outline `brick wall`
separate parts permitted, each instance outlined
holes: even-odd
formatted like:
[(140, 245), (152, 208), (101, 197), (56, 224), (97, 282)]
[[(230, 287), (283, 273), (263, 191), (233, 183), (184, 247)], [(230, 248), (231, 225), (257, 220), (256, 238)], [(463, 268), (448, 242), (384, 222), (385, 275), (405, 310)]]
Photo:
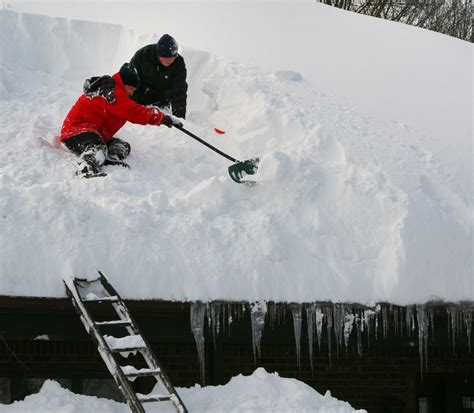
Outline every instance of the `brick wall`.
[[(352, 349), (337, 356), (333, 354), (330, 362), (327, 351), (318, 352), (316, 345), (312, 372), (308, 353), (303, 345), (301, 357), (301, 369), (296, 365), (296, 352), (294, 346), (288, 345), (269, 344), (263, 345), (261, 350), (262, 356), (258, 364), (270, 372), (278, 372), (280, 376), (295, 378), (308, 384), (323, 394), (328, 390), (338, 399), (349, 401), (353, 407), (367, 410), (371, 412), (383, 412), (398, 411), (406, 413), (417, 413), (418, 396), (430, 393), (429, 389), (424, 390), (431, 377), (441, 374), (447, 382), (455, 378), (471, 378), (472, 391), (474, 394), (474, 360), (467, 348), (458, 350), (456, 356), (452, 356), (452, 348), (430, 349), (428, 353), (428, 370), (421, 376), (418, 349), (414, 347), (393, 347), (377, 346), (365, 349), (362, 357)], [(255, 367), (252, 349), (247, 346), (229, 344), (224, 346), (224, 377), (226, 382), (238, 371), (245, 374), (251, 373)], [(446, 410), (438, 410), (447, 413), (450, 407), (446, 406)], [(451, 410), (456, 413), (462, 410)], [(400, 404), (400, 410), (395, 409)]]

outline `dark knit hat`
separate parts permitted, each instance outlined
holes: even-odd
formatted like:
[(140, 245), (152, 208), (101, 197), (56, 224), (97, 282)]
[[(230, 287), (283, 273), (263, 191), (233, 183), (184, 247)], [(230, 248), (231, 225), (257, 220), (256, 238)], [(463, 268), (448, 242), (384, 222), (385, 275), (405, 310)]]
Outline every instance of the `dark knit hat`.
[(119, 73), (120, 73), (123, 83), (126, 85), (132, 86), (136, 88), (139, 86), (140, 82), (140, 78), (137, 69), (130, 63), (124, 63), (120, 69)]
[(166, 58), (178, 56), (178, 45), (176, 41), (173, 37), (168, 34), (164, 34), (159, 40), (156, 45), (156, 52), (157, 56)]

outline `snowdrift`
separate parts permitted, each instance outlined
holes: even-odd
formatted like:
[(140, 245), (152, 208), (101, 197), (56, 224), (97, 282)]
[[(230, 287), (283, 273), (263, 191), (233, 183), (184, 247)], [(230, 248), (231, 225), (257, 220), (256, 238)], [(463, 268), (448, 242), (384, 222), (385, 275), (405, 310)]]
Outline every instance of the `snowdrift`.
[[(314, 302), (318, 301), (411, 304), (437, 299), (454, 302), (474, 299), (472, 232), (472, 177), (452, 175), (449, 163), (433, 154), (432, 141), (397, 123), (385, 123), (354, 112), (333, 97), (322, 94), (297, 71), (272, 71), (231, 61), (203, 51), (183, 49), (189, 72), (190, 102), (185, 127), (237, 158), (262, 157), (257, 187), (250, 188), (234, 184), (226, 175), (227, 161), (175, 130), (127, 125), (118, 136), (132, 143), (131, 171), (108, 168), (109, 177), (85, 181), (75, 176), (75, 160), (55, 138), (67, 112), (81, 92), (82, 81), (89, 76), (115, 72), (140, 46), (156, 40), (156, 35), (142, 35), (121, 26), (26, 14), (1, 9), (0, 16), (1, 55), (0, 216), (0, 295), (63, 297), (62, 276), (94, 277), (98, 268), (107, 275), (124, 298), (134, 299)], [(227, 130), (225, 135), (214, 135), (214, 126)]]
[[(248, 376), (239, 375), (231, 379), (229, 383), (223, 386), (214, 386), (185, 388), (177, 389), (181, 397), (192, 413), (219, 412), (239, 413), (273, 411), (271, 412), (300, 413), (310, 412), (315, 413), (362, 413), (367, 411), (353, 409), (348, 403), (337, 400), (328, 391), (324, 396), (305, 384), (298, 380), (279, 377), (277, 373), (269, 374), (262, 368), (258, 368), (252, 375)], [(90, 396), (77, 395), (61, 387), (59, 383), (49, 380), (44, 383), (41, 390), (38, 394), (27, 396), (24, 401), (14, 403), (3, 407), (5, 413), (17, 413), (60, 411), (66, 411), (70, 413), (81, 413), (87, 411), (97, 411), (108, 413), (130, 412), (129, 408), (125, 404)]]

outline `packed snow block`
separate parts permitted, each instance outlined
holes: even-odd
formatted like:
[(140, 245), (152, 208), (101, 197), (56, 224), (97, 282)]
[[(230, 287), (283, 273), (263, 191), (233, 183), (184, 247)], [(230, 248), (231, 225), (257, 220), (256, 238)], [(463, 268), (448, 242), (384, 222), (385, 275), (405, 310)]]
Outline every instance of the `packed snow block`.
[(236, 82), (236, 77), (239, 77), (239, 72), (244, 69), (237, 64), (228, 62), (221, 60), (215, 67), (213, 72), (202, 81), (202, 91), (214, 101), (215, 110), (210, 119), (216, 124), (226, 124), (228, 128), (242, 134), (247, 134), (267, 128), (269, 123), (267, 117), (265, 102), (265, 96), (260, 93), (258, 80), (250, 78), (242, 77)]
[(263, 157), (259, 165), (259, 169), (255, 179), (260, 183), (281, 182), (291, 178), (292, 173), (292, 169), (291, 158), (286, 154), (278, 151), (267, 154)]
[(212, 55), (208, 52), (188, 49), (184, 47), (180, 47), (181, 53), (185, 58), (188, 72), (188, 106), (194, 110), (204, 111), (207, 110), (212, 111), (216, 110), (218, 106), (214, 95), (213, 87), (206, 87), (206, 79), (214, 72), (219, 60), (216, 56)]
[[(26, 81), (24, 72), (30, 72), (29, 78), (37, 78), (38, 74), (51, 76), (48, 80), (53, 84), (57, 82), (57, 78), (81, 81), (87, 77), (113, 72), (117, 70), (119, 64), (129, 60), (133, 52), (144, 39), (120, 25), (100, 23), (23, 13), (5, 9), (0, 9), (0, 27), (2, 71), (0, 90), (4, 93), (21, 87)], [(22, 86), (27, 88), (30, 81)], [(82, 83), (78, 83), (78, 92)]]

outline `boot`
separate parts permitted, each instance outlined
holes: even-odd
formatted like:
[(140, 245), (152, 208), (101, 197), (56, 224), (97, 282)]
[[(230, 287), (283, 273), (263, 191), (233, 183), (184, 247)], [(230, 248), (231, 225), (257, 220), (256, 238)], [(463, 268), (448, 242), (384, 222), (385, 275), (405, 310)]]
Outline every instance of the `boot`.
[(130, 169), (130, 167), (126, 162), (119, 160), (114, 159), (114, 157), (110, 157), (106, 159), (103, 165), (105, 166), (109, 165), (116, 166), (121, 166)]

